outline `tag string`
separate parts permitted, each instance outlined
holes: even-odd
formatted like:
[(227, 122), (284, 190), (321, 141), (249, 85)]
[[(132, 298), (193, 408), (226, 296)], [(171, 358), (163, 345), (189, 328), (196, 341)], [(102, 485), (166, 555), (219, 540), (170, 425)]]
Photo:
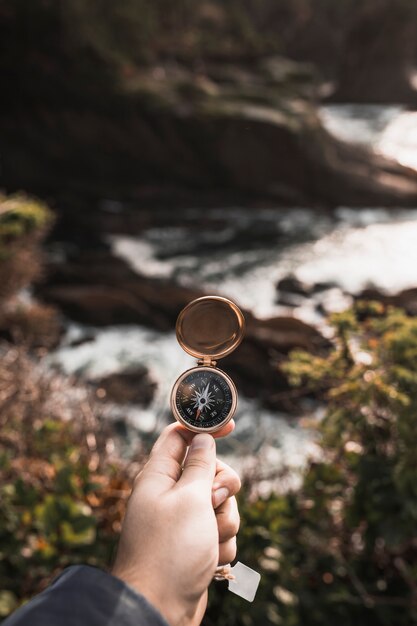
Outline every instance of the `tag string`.
[(226, 565), (220, 566), (216, 568), (215, 573), (213, 578), (218, 581), (225, 580), (235, 580), (235, 576), (231, 573), (231, 566), (232, 565), (228, 564)]

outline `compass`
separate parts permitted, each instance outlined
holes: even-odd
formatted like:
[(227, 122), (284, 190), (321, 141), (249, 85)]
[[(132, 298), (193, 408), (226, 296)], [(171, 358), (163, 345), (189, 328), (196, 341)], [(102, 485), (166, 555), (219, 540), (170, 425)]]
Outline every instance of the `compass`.
[(243, 338), (245, 324), (243, 315), (238, 306), (228, 299), (218, 296), (206, 296), (190, 302), (178, 316), (176, 328), (178, 342), (185, 351), (198, 359), (198, 365), (181, 374), (173, 386), (171, 397), (171, 407), (175, 418), (187, 428), (195, 432), (214, 432), (221, 429), (234, 415), (237, 404), (237, 393), (235, 385), (229, 376), (216, 366), (218, 360), (231, 352), (239, 345)]

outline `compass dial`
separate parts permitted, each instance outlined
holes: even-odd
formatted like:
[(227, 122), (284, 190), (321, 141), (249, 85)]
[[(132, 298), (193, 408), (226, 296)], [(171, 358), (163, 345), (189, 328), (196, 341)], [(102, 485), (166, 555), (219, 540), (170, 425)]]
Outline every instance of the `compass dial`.
[(212, 367), (196, 367), (182, 374), (174, 386), (172, 400), (172, 408), (177, 419), (193, 430), (212, 432), (219, 429), (231, 419), (236, 407), (236, 394), (233, 383), (225, 373)]

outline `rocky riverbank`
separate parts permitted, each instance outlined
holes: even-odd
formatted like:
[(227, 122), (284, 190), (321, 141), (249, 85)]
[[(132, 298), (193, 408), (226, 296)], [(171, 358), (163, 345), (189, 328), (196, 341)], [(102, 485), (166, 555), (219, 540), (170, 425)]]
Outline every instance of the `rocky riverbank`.
[(283, 60), (271, 59), (249, 69), (241, 66), (215, 66), (200, 74), (176, 65), (156, 67), (150, 71), (138, 73), (126, 81), (122, 90), (104, 95), (100, 107), (68, 101), (52, 107), (45, 103), (6, 112), (0, 119), (4, 158), (3, 177), (7, 186), (56, 192), (62, 188), (103, 197), (133, 197), (171, 192), (181, 197), (181, 189), (196, 193), (197, 198), (216, 190), (231, 201), (243, 195), (275, 203), (361, 206), (409, 206), (417, 203), (417, 173), (392, 161), (336, 139), (325, 130), (314, 106), (314, 82), (305, 67)]

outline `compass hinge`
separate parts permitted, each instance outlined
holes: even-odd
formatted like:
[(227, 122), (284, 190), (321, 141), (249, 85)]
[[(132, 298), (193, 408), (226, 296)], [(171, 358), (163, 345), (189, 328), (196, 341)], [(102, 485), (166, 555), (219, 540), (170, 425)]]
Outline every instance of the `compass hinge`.
[(198, 365), (204, 366), (208, 366), (215, 367), (216, 365), (216, 361), (213, 360), (209, 357), (203, 357), (203, 358), (198, 360)]

